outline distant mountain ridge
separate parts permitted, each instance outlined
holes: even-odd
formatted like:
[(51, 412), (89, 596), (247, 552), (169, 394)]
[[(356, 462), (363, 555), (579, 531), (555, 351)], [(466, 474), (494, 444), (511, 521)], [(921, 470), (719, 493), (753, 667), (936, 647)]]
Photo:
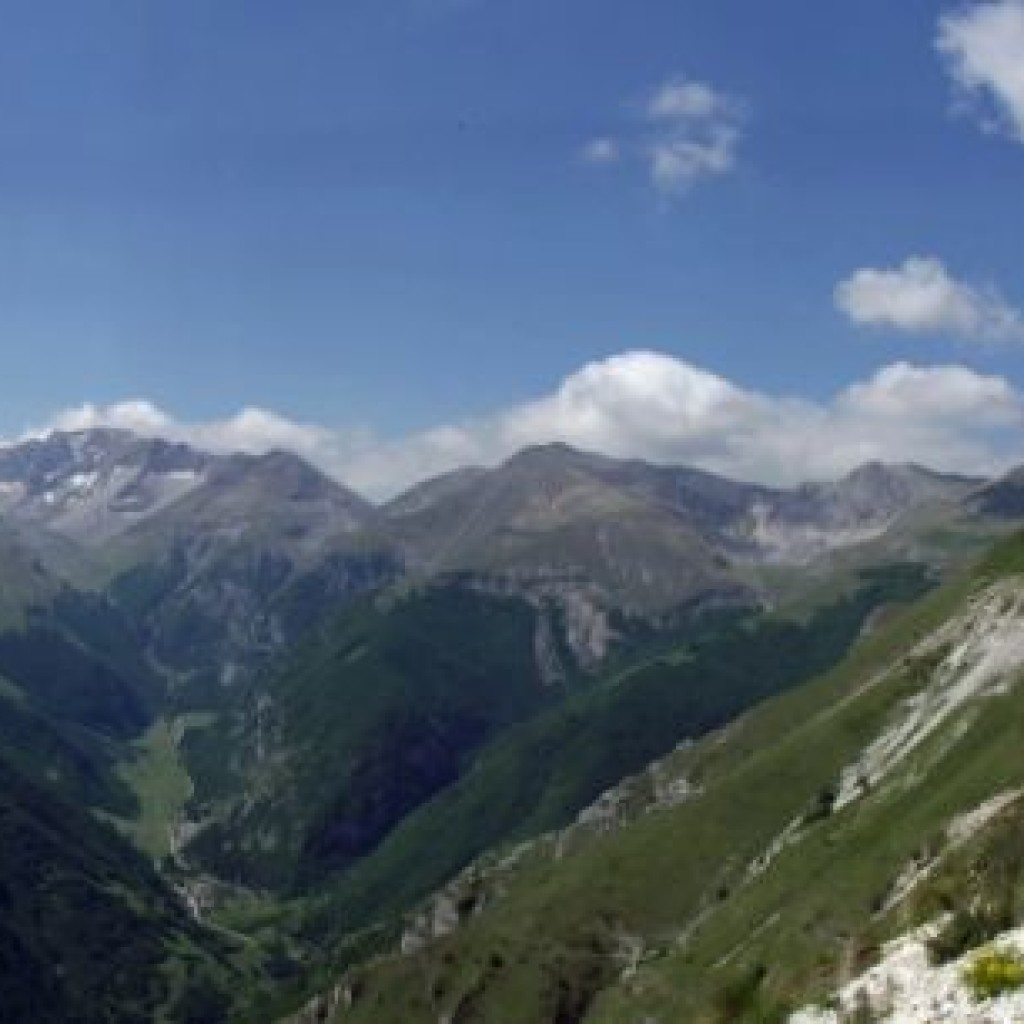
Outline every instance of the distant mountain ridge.
[(759, 566), (800, 566), (877, 539), (908, 516), (930, 506), (945, 507), (951, 515), (982, 480), (932, 472), (918, 466), (865, 465), (836, 482), (808, 483), (791, 490), (738, 482), (690, 467), (658, 466), (638, 460), (618, 460), (555, 444), (526, 449), (492, 470), (458, 471), (416, 487), (381, 507), (411, 571), (427, 577), (439, 574), (468, 574), (508, 581), (537, 600), (554, 598), (565, 610), (579, 655), (600, 659), (606, 649), (606, 609), (618, 608), (650, 618), (696, 602), (760, 601)]
[[(288, 629), (267, 607), (292, 587), (308, 610), (317, 592), (342, 598), (391, 581), (457, 578), (491, 592), (520, 594), (539, 607), (557, 608), (576, 658), (591, 664), (604, 657), (615, 634), (615, 613), (655, 620), (704, 604), (756, 603), (762, 600), (759, 566), (801, 566), (878, 538), (923, 507), (957, 509), (987, 482), (910, 466), (864, 465), (836, 482), (810, 483), (787, 489), (735, 481), (698, 469), (611, 458), (556, 443), (524, 449), (493, 469), (464, 468), (424, 482), (377, 507), (292, 453), (212, 454), (179, 442), (140, 437), (120, 429), (60, 432), (0, 449), (0, 514), (29, 536), (36, 551), (65, 562), (75, 582), (114, 584), (120, 591), (174, 604), (174, 623), (188, 621), (204, 635), (196, 616), (224, 633), (224, 623), (243, 617), (257, 624), (258, 646)], [(76, 548), (91, 577), (72, 571)], [(232, 659), (245, 637), (235, 636)]]
[(480, 560), (476, 547), (506, 532), (557, 530), (570, 519), (601, 520), (604, 516), (665, 513), (705, 539), (754, 558), (806, 558), (824, 549), (877, 533), (906, 511), (927, 501), (959, 498), (989, 482), (982, 478), (938, 473), (920, 466), (867, 463), (835, 482), (807, 483), (788, 489), (735, 481), (703, 470), (612, 458), (554, 443), (524, 449), (493, 469), (467, 467), (426, 480), (377, 507), (292, 453), (272, 451), (265, 455), (213, 454), (182, 443), (141, 437), (125, 430), (102, 428), (61, 432), (0, 448), (0, 513), (17, 522), (30, 523), (89, 545), (101, 544), (157, 516), (200, 490), (208, 496), (191, 510), (212, 518), (248, 514), (266, 496), (321, 503), (320, 513), (338, 533), (378, 528), (395, 536), (425, 570), (459, 569)]
[[(525, 449), (493, 470), (462, 470), (425, 482), (385, 504), (382, 509), (428, 566), (459, 562), (470, 543), (465, 522), (452, 514), (464, 506), (478, 522), (471, 524), (476, 534), (508, 529), (508, 520), (541, 527), (545, 513), (554, 524), (598, 502), (595, 488), (606, 488), (608, 494), (627, 495), (647, 507), (661, 509), (731, 554), (759, 560), (806, 559), (829, 548), (876, 536), (903, 513), (930, 501), (958, 500), (985, 483), (984, 478), (940, 473), (915, 465), (865, 464), (835, 482), (806, 483), (789, 489), (739, 482), (696, 468), (658, 465), (638, 460), (618, 460), (556, 444)], [(431, 519), (449, 534), (438, 539), (428, 527)], [(543, 512), (538, 503), (548, 501)]]

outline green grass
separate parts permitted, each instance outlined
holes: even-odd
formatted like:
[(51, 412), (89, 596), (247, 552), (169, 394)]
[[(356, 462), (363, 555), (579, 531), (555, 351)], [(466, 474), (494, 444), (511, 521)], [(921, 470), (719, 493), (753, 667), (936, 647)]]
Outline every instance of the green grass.
[(180, 743), (186, 729), (203, 727), (209, 724), (212, 716), (194, 713), (173, 719), (158, 719), (132, 747), (132, 757), (119, 766), (119, 774), (135, 794), (139, 805), (139, 815), (133, 820), (123, 823), (123, 827), (136, 845), (154, 861), (161, 861), (172, 853), (172, 827), (180, 819), (192, 792), (192, 783), (180, 757)]

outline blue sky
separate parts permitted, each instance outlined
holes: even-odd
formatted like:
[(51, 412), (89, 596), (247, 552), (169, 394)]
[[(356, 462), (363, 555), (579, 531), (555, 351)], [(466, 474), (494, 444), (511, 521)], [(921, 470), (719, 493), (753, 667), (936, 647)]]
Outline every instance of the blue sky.
[[(780, 456), (736, 455), (750, 424), (712, 437), (718, 410), (696, 429), (686, 402), (710, 378), (772, 407), (836, 420), (846, 399), (890, 368), (955, 370), (989, 410), (995, 387), (1006, 412), (978, 438), (972, 408), (910, 424), (896, 457), (947, 456), (959, 468), (1011, 461), (1023, 384), (1024, 88), (1013, 68), (1024, 64), (1024, 0), (977, 0), (973, 3), (704, 0), (345, 0), (200, 0), (128, 5), (107, 0), (4, 0), (0, 53), (0, 373), (5, 384), (0, 436), (45, 424), (137, 417), (157, 430), (213, 430), (247, 407), (266, 411), (264, 434), (288, 442), (292, 424), (304, 425), (308, 452), (374, 490), (392, 490), (415, 470), (367, 470), (368, 463), (440, 469), (460, 457), (486, 461), (549, 434), (653, 458), (685, 458), (725, 470), (778, 477)], [(576, 402), (576, 419), (540, 416), (590, 366), (610, 389)], [(837, 470), (878, 449), (885, 434), (873, 419), (833, 466), (804, 456), (808, 474)], [(654, 388), (687, 444), (635, 419)], [(587, 432), (595, 401), (607, 423)]]

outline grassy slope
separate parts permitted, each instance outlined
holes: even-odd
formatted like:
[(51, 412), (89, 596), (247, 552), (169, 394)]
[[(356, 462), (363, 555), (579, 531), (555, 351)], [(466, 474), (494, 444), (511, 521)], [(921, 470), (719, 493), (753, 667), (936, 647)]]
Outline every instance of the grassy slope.
[(59, 581), (51, 575), (41, 561), (8, 524), (0, 521), (0, 610), (0, 629), (19, 628), (24, 621), (24, 611), (28, 605), (49, 599), (59, 588)]
[(523, 602), (444, 587), (413, 594), (384, 608), (369, 600), (346, 612), (333, 626), (310, 638), (270, 675), (256, 681), (246, 703), (250, 716), (245, 720), (224, 717), (215, 729), (190, 731), (183, 745), (190, 771), (196, 782), (194, 809), (199, 817), (214, 813), (219, 821), (189, 846), (189, 854), (224, 875), (284, 888), (298, 879), (307, 883), (366, 854), (401, 817), (460, 775), (472, 753), (499, 730), (560, 698), (562, 691), (542, 685), (533, 655), (534, 612)]
[(147, 726), (160, 684), (140, 659), (133, 631), (105, 600), (65, 589), (52, 595), (45, 604), (27, 609), (19, 626), (0, 630), (0, 749), (12, 765), (29, 777), (45, 781), (72, 803), (127, 817), (138, 812), (138, 803), (116, 769), (134, 737)]
[[(1024, 780), (1019, 748), (1024, 712), (1017, 693), (985, 704), (967, 732), (947, 745), (927, 743), (899, 773), (904, 785), (881, 789), (841, 812), (809, 825), (802, 841), (781, 854), (754, 882), (742, 884), (747, 867), (792, 820), (808, 814), (840, 771), (879, 730), (897, 701), (922, 685), (924, 676), (909, 669), (889, 673), (875, 687), (866, 684), (955, 609), (980, 579), (1024, 567), (1024, 542), (1017, 538), (1003, 545), (976, 575), (951, 584), (868, 639), (841, 667), (818, 682), (766, 704), (713, 738), (678, 756), (703, 794), (671, 811), (650, 814), (612, 835), (582, 840), (562, 860), (539, 852), (501, 882), (508, 891), (486, 912), (420, 954), (385, 961), (350, 976), (360, 996), (345, 1022), (433, 1022), (444, 1012), (461, 1023), (500, 1020), (505, 1024), (583, 1021), (620, 1024), (624, 1021), (767, 1020), (786, 1002), (825, 992), (884, 935), (928, 908), (912, 903), (895, 917), (874, 917), (900, 868), (958, 812), (975, 806), (993, 793)], [(635, 936), (643, 952), (640, 969), (623, 980), (625, 936)]]
[(896, 570), (862, 586), (857, 594), (820, 611), (806, 622), (727, 618), (631, 667), (615, 673), (591, 689), (509, 731), (483, 751), (465, 777), (402, 822), (380, 848), (334, 886), (327, 917), (363, 925), (375, 916), (403, 909), (490, 846), (563, 825), (607, 787), (673, 748), (682, 737), (697, 737), (722, 724), (758, 700), (791, 687), (834, 663), (854, 640), (867, 614), (883, 597), (910, 596), (920, 591), (920, 580), (915, 573)]
[(131, 815), (138, 810), (132, 791), (119, 779), (116, 769), (119, 748), (92, 733), (57, 723), (33, 709), (16, 688), (12, 686), (7, 694), (0, 693), (0, 749), (10, 764), (29, 777), (45, 781), (71, 802), (115, 814)]
[(119, 766), (119, 775), (135, 795), (138, 803), (138, 814), (124, 823), (125, 831), (137, 847), (157, 862), (173, 852), (172, 832), (180, 819), (193, 790), (192, 782), (182, 762), (179, 748), (185, 729), (207, 725), (210, 717), (195, 713), (172, 719), (160, 718), (133, 744), (131, 754)]

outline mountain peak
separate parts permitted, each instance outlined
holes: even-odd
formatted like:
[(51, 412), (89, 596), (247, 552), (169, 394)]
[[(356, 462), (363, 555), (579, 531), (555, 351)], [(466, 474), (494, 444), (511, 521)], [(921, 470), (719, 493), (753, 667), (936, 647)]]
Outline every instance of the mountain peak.
[(305, 502), (327, 501), (350, 506), (353, 511), (369, 515), (374, 507), (367, 500), (326, 474), (302, 457), (288, 450), (275, 449), (268, 452), (259, 454), (236, 453), (223, 459), (211, 477), (211, 484), (219, 488), (242, 488), (257, 498), (261, 495), (272, 501)]
[(107, 539), (181, 497), (204, 480), (217, 458), (179, 442), (140, 437), (132, 432), (113, 428), (92, 428), (78, 431), (58, 431), (0, 450), (0, 510), (15, 520), (36, 524), (77, 540), (93, 543)]
[(984, 477), (938, 471), (914, 462), (891, 463), (880, 460), (869, 460), (853, 469), (843, 477), (841, 481), (856, 481), (911, 480), (950, 483), (977, 484), (984, 481)]
[(589, 462), (602, 457), (576, 448), (564, 442), (551, 442), (526, 446), (513, 454), (498, 468), (520, 466), (562, 466)]
[(875, 503), (879, 506), (915, 504), (958, 491), (964, 492), (982, 482), (977, 478), (939, 473), (914, 463), (886, 463), (878, 460), (868, 462), (856, 468), (834, 484), (825, 486), (837, 495), (844, 495), (853, 500)]

